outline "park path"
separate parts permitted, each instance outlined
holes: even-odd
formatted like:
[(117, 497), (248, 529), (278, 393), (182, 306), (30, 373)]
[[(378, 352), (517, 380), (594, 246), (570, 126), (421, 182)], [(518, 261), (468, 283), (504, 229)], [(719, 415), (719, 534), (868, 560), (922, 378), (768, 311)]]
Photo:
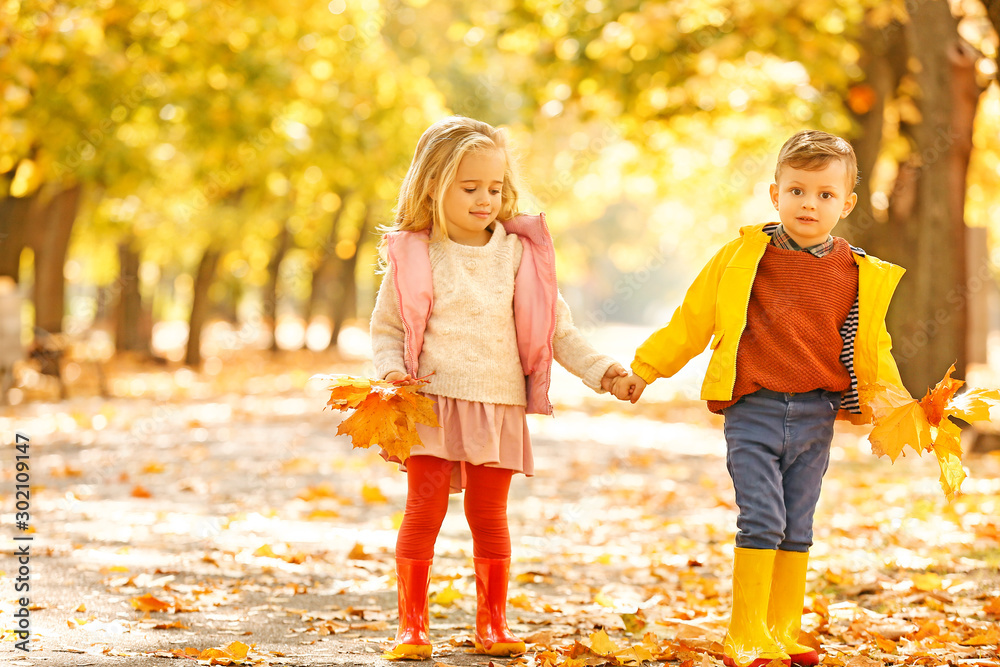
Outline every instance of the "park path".
[[(404, 477), (370, 451), (352, 450), (347, 439), (333, 435), (340, 416), (324, 410), (324, 390), (306, 381), (313, 371), (364, 374), (364, 361), (289, 355), (278, 361), (249, 357), (210, 380), (186, 371), (138, 367), (117, 375), (120, 398), (77, 397), (65, 402), (32, 401), (0, 412), (4, 442), (2, 483), (4, 588), (0, 608), (0, 663), (15, 665), (170, 665), (183, 654), (240, 643), (252, 646), (247, 664), (311, 666), (389, 664), (381, 657), (396, 626), (392, 550), (405, 494)], [(513, 628), (531, 640), (529, 654), (513, 664), (600, 664), (591, 636), (601, 628), (620, 650), (642, 644), (666, 662), (715, 665), (725, 628), (735, 516), (720, 420), (686, 397), (691, 383), (683, 380), (634, 407), (582, 391), (574, 379), (558, 374), (554, 391), (556, 418), (532, 417), (537, 475), (515, 478), (510, 505), (514, 557), (510, 612)], [(826, 648), (825, 665), (942, 664), (996, 665), (1000, 592), (1000, 460), (996, 455), (969, 456), (966, 494), (950, 505), (941, 496), (934, 460), (909, 457), (894, 464), (872, 457), (860, 429), (843, 427), (839, 431), (816, 522), (806, 625)], [(469, 653), (475, 598), (468, 530), (456, 495), (437, 546), (432, 594), (433, 665), (489, 665), (490, 659)], [(14, 648), (15, 578), (13, 432), (31, 437), (31, 653)]]

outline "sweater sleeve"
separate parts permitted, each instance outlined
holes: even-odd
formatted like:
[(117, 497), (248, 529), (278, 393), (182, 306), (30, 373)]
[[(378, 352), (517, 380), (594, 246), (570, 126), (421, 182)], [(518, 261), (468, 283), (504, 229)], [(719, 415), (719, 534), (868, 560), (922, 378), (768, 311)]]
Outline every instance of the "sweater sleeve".
[(585, 385), (599, 393), (605, 393), (601, 388), (601, 381), (608, 369), (617, 362), (613, 358), (599, 353), (586, 339), (580, 331), (573, 323), (570, 309), (560, 293), (557, 300), (556, 326), (553, 343), (555, 360), (569, 371), (582, 379)]
[(373, 353), (373, 360), (376, 376), (381, 379), (394, 370), (406, 374), (404, 359), (405, 333), (403, 321), (399, 309), (399, 301), (395, 287), (394, 272), (390, 266), (383, 278), (371, 318), (370, 331)]

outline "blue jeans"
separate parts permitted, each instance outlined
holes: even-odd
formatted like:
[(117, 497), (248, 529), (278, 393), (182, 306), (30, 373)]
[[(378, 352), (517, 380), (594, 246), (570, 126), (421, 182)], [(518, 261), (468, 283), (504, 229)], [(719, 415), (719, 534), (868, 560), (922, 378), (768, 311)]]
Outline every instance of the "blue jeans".
[(736, 547), (807, 552), (812, 544), (812, 522), (824, 475), (828, 467), (834, 423), (841, 399), (840, 393), (819, 390), (797, 394), (784, 394), (767, 390), (762, 390), (743, 397), (724, 411), (727, 446), (727, 466), (734, 483), (738, 508)]

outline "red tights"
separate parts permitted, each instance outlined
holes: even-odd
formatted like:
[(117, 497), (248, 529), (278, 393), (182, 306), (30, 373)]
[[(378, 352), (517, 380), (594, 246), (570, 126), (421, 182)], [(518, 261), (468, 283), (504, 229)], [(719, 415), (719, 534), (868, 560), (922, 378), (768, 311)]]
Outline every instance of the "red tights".
[[(435, 541), (447, 511), (452, 467), (458, 463), (430, 456), (412, 456), (406, 461), (408, 490), (403, 521), (397, 536), (396, 555), (407, 559), (428, 560), (433, 558)], [(511, 548), (507, 517), (507, 499), (513, 471), (509, 469), (470, 465), (466, 463), (465, 513), (473, 536), (473, 556), (479, 558), (502, 559), (510, 557)]]

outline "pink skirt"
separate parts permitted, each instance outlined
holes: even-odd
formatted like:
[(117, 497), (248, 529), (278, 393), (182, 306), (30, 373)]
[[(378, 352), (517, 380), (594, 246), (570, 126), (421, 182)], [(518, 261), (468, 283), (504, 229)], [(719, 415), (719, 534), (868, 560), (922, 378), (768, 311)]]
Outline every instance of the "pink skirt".
[[(459, 463), (452, 468), (450, 491), (457, 494), (466, 488), (466, 464), (503, 468), (533, 476), (534, 469), (530, 437), (527, 425), (525, 407), (475, 402), (426, 394), (435, 401), (434, 409), (441, 428), (419, 424), (415, 425), (424, 447), (413, 447), (410, 455), (427, 455)], [(398, 463), (400, 470), (406, 471), (405, 463), (381, 449), (380, 454), (385, 460)]]

